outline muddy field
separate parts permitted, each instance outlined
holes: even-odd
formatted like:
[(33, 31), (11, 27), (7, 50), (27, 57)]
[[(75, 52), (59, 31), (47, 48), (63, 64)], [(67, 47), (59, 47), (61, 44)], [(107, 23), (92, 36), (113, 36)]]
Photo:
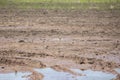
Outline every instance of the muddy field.
[[(114, 71), (115, 68), (120, 68), (120, 10), (101, 10), (103, 11), (97, 10), (44, 10), (46, 9), (34, 10), (27, 10), (5, 9), (1, 9), (0, 12), (0, 64), (1, 68), (0, 69), (0, 73), (12, 71), (31, 71), (33, 75), (30, 75), (31, 80), (42, 80), (44, 76), (34, 71), (33, 68), (43, 68), (50, 67), (58, 71), (63, 71), (68, 72), (74, 74), (76, 74), (75, 73), (68, 69), (73, 68), (77, 69), (86, 70), (88, 69), (100, 71), (110, 72), (114, 74), (120, 74)], [(120, 75), (118, 75), (118, 79), (115, 80), (120, 80)]]

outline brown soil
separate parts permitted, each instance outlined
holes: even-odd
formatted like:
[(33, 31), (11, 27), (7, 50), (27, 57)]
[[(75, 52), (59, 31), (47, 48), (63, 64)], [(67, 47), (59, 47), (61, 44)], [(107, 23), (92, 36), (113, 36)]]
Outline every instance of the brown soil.
[[(79, 10), (29, 10), (4, 9), (1, 9), (0, 12), (0, 65), (3, 66), (25, 66), (23, 67), (37, 68), (52, 67), (54, 66), (58, 71), (60, 67), (61, 70), (70, 71), (66, 68), (78, 68), (83, 70), (85, 69), (89, 69), (107, 71), (115, 73), (114, 68), (120, 68), (120, 14), (120, 10), (108, 10), (104, 11), (94, 10), (89, 10), (85, 11)], [(42, 78), (42, 76), (39, 77)]]

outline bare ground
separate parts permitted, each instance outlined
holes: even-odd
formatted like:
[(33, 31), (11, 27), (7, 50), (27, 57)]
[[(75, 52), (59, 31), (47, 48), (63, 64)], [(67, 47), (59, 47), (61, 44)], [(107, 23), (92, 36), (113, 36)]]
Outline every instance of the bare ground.
[[(118, 74), (112, 69), (119, 68), (120, 68), (120, 14), (120, 10), (108, 10), (104, 11), (94, 10), (88, 10), (84, 11), (80, 10), (30, 10), (2, 9), (1, 8), (0, 12), (0, 65), (6, 67), (11, 67), (11, 69), (14, 69), (12, 65), (22, 67), (20, 66), (24, 67), (29, 70), (29, 68), (39, 68), (50, 67), (54, 68), (58, 70), (62, 70), (72, 72), (67, 69), (68, 68), (78, 68), (83, 70), (88, 69), (99, 70), (111, 72)], [(33, 71), (33, 75), (38, 75), (37, 73)], [(40, 79), (44, 76), (40, 75), (39, 77)], [(35, 80), (35, 76), (33, 77), (32, 75), (32, 79)]]

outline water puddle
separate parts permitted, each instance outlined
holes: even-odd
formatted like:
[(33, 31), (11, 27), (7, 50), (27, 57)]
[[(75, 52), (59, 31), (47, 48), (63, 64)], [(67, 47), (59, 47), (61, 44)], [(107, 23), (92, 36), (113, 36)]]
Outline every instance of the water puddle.
[(114, 70), (116, 71), (116, 72), (120, 74), (120, 68), (118, 68)]
[(116, 78), (116, 75), (110, 73), (106, 73), (101, 71), (98, 71), (86, 70), (83, 71), (78, 69), (71, 69), (72, 71), (86, 75), (87, 76), (79, 76), (78, 75), (77, 80), (111, 80)]
[(73, 71), (80, 74), (83, 74), (85, 76), (80, 76), (71, 74), (67, 72), (60, 72), (55, 70), (51, 68), (46, 68), (42, 69), (35, 69), (35, 71), (36, 71), (44, 75), (44, 76), (43, 80), (111, 80), (116, 78), (116, 75), (110, 73), (106, 73), (101, 71), (97, 71), (87, 70), (83, 71), (78, 69), (70, 69)]
[(35, 71), (36, 71), (43, 74), (44, 76), (43, 80), (75, 80), (74, 77), (75, 76), (69, 73), (63, 72), (59, 72), (51, 68), (46, 68), (44, 69), (35, 69)]
[(19, 72), (15, 73), (11, 72), (13, 73), (3, 73), (1, 74), (0, 72), (0, 80), (28, 80), (30, 79), (26, 77), (32, 73), (28, 72)]

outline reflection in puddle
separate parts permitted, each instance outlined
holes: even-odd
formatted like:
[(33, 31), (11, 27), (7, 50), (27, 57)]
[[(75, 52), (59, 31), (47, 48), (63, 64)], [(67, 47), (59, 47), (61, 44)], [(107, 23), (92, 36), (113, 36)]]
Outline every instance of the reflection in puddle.
[(16, 73), (3, 73), (1, 74), (0, 72), (0, 80), (30, 80), (27, 78), (26, 77), (32, 73), (28, 72), (18, 72)]
[(106, 73), (99, 71), (86, 70), (84, 71), (77, 69), (70, 69), (73, 71), (77, 73), (83, 74), (86, 76), (79, 76), (71, 74), (67, 72), (59, 72), (51, 68), (45, 68), (43, 69), (35, 69), (35, 71), (36, 71), (43, 74), (44, 76), (43, 80), (110, 80), (116, 78), (116, 75), (114, 75), (110, 73)]

